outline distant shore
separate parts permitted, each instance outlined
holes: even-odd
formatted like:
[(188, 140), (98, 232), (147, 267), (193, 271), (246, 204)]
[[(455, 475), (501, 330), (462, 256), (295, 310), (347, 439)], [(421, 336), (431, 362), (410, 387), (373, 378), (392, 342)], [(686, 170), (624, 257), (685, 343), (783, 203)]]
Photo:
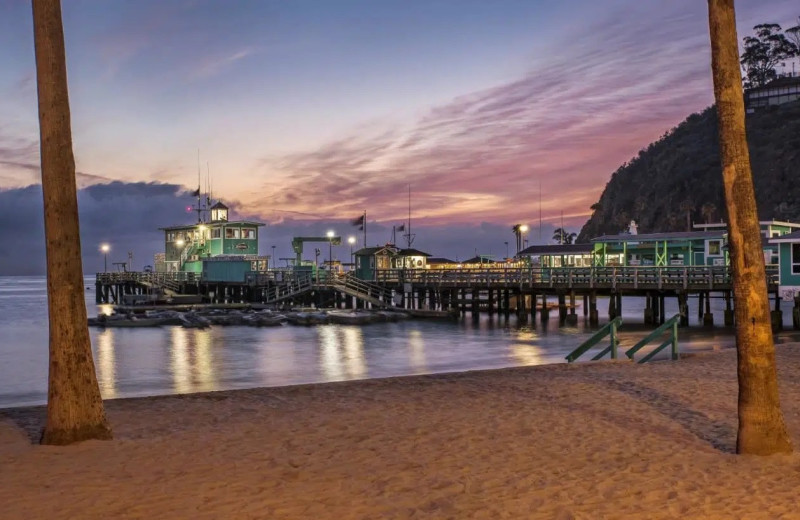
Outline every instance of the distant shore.
[[(70, 447), (42, 447), (32, 444), (43, 422), (43, 407), (0, 410), (0, 497), (4, 518), (269, 518), (273, 519), (446, 518), (789, 518), (796, 514), (796, 491), (800, 486), (797, 455), (762, 458), (733, 456), (736, 431), (736, 388), (735, 351), (727, 350), (645, 365), (617, 362), (551, 365), (470, 372), (107, 401), (107, 410), (117, 438), (110, 442), (93, 441)], [(800, 430), (800, 343), (777, 345), (783, 410), (797, 447)]]

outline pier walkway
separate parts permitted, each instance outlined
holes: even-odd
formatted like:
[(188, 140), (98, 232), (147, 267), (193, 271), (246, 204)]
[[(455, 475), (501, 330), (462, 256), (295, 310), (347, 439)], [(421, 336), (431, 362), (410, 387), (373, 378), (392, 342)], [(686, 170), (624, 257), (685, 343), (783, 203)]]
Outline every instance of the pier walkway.
[[(576, 298), (583, 298), (583, 313), (593, 323), (598, 323), (597, 296), (609, 296), (608, 317), (612, 319), (620, 314), (623, 295), (646, 297), (645, 323), (664, 323), (664, 297), (677, 297), (684, 324), (688, 323), (688, 297), (696, 294), (698, 315), (706, 324), (714, 324), (709, 302), (712, 297), (724, 298), (726, 303), (724, 322), (729, 326), (733, 321), (731, 272), (728, 266), (643, 266), (632, 267), (541, 268), (535, 267), (471, 269), (397, 269), (377, 270), (374, 280), (366, 281), (356, 278), (353, 273), (338, 273), (299, 271), (280, 269), (249, 273), (239, 282), (209, 280), (199, 273), (180, 272), (166, 273), (131, 272), (98, 273), (96, 279), (96, 299), (98, 303), (121, 303), (125, 300), (141, 300), (142, 296), (155, 294), (174, 300), (191, 296), (210, 302), (254, 302), (266, 304), (306, 305), (313, 304), (325, 306), (458, 310), (465, 312), (515, 312), (522, 317), (528, 312), (534, 318), (538, 307), (544, 320), (555, 303), (548, 303), (548, 297), (557, 297), (560, 320), (567, 323), (577, 321)], [(777, 269), (770, 266), (767, 271), (767, 289), (775, 298), (774, 319), (780, 312)]]

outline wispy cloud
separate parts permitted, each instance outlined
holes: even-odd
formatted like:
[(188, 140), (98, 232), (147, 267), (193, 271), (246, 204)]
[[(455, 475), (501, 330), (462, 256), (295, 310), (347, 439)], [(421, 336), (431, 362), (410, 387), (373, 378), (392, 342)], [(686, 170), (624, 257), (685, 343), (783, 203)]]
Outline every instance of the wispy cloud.
[(253, 54), (254, 48), (243, 48), (232, 52), (208, 57), (196, 67), (192, 74), (192, 79), (198, 79), (211, 77), (219, 74), (235, 63)]
[(586, 217), (613, 169), (689, 114), (711, 103), (707, 30), (696, 9), (687, 9), (690, 3), (682, 0), (645, 17), (642, 8), (611, 14), (587, 29), (592, 39), (573, 38), (559, 46), (557, 55), (542, 60), (514, 82), (460, 96), (449, 103), (432, 108), (409, 129), (353, 135), (310, 151), (267, 161), (265, 167), (281, 172), (277, 179), (263, 186), (268, 196), (246, 201), (252, 210), (292, 205), (299, 209), (335, 218), (358, 213), (364, 206), (390, 220), (406, 213), (405, 192), (409, 183), (414, 191), (414, 213), (429, 223), (530, 219), (538, 213), (539, 182), (544, 190), (543, 211), (552, 219), (564, 212), (574, 224)]

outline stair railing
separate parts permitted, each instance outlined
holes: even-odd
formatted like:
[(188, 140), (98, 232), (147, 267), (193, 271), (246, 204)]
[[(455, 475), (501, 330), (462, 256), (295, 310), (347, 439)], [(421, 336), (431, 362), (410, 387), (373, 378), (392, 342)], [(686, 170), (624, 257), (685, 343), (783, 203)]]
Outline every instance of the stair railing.
[(607, 354), (611, 353), (611, 359), (617, 359), (618, 353), (618, 343), (617, 330), (622, 325), (622, 321), (621, 317), (617, 317), (609, 322), (583, 343), (566, 356), (567, 362), (572, 363), (607, 336), (610, 336), (610, 345), (591, 359), (594, 361), (599, 360)]

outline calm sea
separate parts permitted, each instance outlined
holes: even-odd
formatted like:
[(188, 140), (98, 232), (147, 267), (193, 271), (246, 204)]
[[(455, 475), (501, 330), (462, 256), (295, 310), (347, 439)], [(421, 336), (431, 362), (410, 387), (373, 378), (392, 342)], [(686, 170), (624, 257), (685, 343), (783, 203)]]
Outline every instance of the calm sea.
[[(548, 323), (518, 324), (515, 318), (481, 316), (476, 322), (468, 315), (457, 322), (409, 321), (358, 326), (328, 325), (309, 327), (252, 328), (248, 327), (214, 327), (204, 330), (169, 327), (149, 329), (90, 329), (97, 373), (104, 399), (297, 384), (554, 363), (564, 362), (564, 356), (592, 334), (579, 308), (579, 327), (559, 328), (556, 311)], [(44, 403), (46, 398), (48, 340), (45, 277), (0, 277), (0, 408)], [(733, 345), (731, 331), (719, 326), (710, 330), (697, 326), (696, 301), (690, 300), (692, 327), (680, 330), (682, 350), (702, 350)], [(622, 347), (629, 346), (648, 331), (641, 323), (643, 299), (625, 298), (623, 305), (624, 326), (621, 336)], [(86, 277), (86, 307), (91, 317), (100, 311), (94, 300), (94, 277)], [(715, 301), (717, 323), (722, 322), (721, 302)], [(668, 316), (678, 311), (675, 302), (667, 302)], [(607, 302), (602, 300), (597, 303), (604, 321)]]

